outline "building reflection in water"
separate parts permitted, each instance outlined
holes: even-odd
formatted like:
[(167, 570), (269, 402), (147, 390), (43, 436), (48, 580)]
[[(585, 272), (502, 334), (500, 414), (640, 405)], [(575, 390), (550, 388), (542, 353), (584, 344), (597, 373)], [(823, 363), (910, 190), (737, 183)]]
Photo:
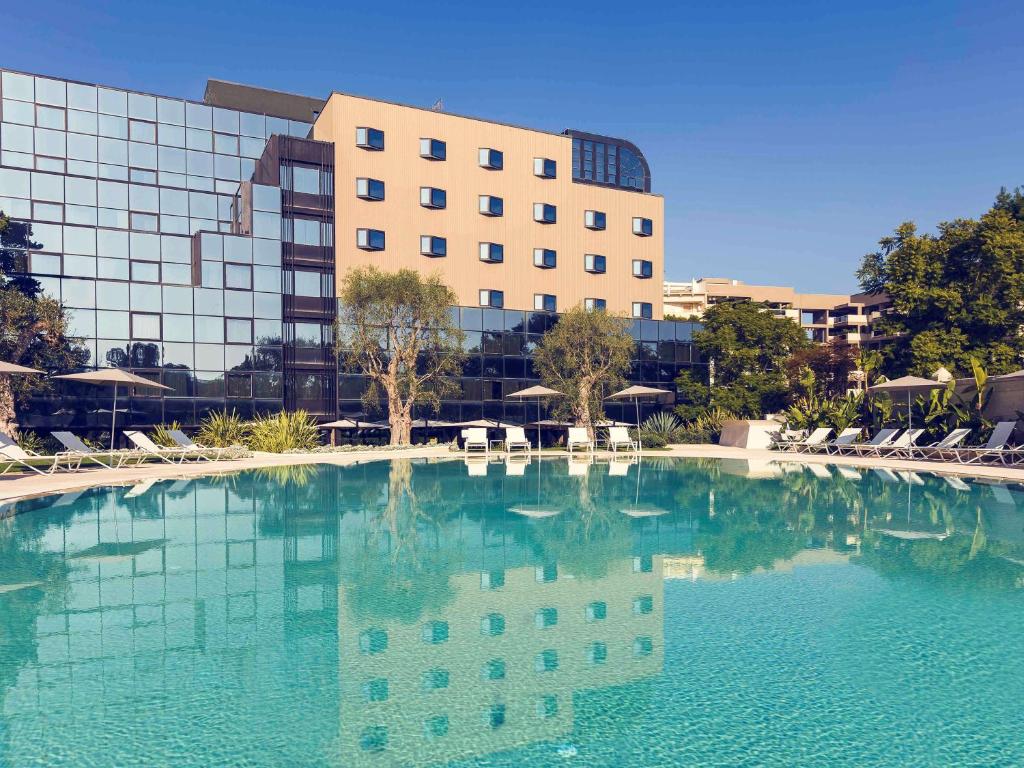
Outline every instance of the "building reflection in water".
[(803, 470), (646, 460), (642, 463), (486, 463), (487, 475), (469, 477), (463, 462), (376, 462), (347, 468), (301, 466), (71, 493), (5, 507), (0, 536), (0, 764), (44, 763), (73, 743), (80, 762), (127, 763), (144, 753), (154, 764), (175, 762), (178, 730), (193, 722), (192, 737), (256, 764), (423, 764), (468, 758), (539, 743), (570, 744), (589, 692), (652, 684), (665, 666), (665, 592), (671, 580), (714, 581), (814, 565), (856, 564), (903, 577), (951, 580), (1003, 591), (1024, 585), (1024, 518), (1014, 486), (871, 474), (827, 480)]

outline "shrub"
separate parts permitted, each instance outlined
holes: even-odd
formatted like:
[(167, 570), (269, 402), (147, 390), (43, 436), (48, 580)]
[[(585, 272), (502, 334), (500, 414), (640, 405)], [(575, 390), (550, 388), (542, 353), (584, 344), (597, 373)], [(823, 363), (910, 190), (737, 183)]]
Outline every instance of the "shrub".
[(211, 412), (202, 420), (197, 437), (197, 442), (212, 447), (227, 447), (244, 444), (248, 433), (248, 426), (233, 408), (230, 413), (226, 411)]
[(678, 442), (682, 432), (682, 423), (678, 417), (671, 413), (662, 411), (654, 414), (641, 424), (639, 432), (642, 443), (648, 447), (663, 447), (671, 442)]
[(150, 434), (151, 439), (159, 446), (170, 447), (176, 447), (177, 443), (170, 437), (169, 432), (172, 430), (181, 430), (180, 422), (173, 421), (169, 424), (162, 424), (156, 425)]
[(248, 447), (255, 451), (280, 453), (291, 450), (312, 450), (319, 445), (319, 432), (316, 421), (303, 410), (291, 412), (282, 411), (276, 414), (260, 416), (249, 424)]

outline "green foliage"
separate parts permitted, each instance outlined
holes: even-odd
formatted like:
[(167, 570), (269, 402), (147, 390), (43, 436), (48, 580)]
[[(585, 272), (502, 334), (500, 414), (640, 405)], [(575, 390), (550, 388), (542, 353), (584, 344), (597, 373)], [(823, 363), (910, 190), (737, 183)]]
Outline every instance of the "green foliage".
[(766, 305), (742, 301), (716, 304), (709, 308), (703, 319), (704, 328), (694, 334), (694, 341), (703, 358), (709, 361), (708, 379), (698, 381), (687, 371), (676, 380), (681, 402), (676, 412), (685, 420), (693, 417), (696, 411), (712, 406), (718, 406), (742, 418), (759, 418), (768, 413), (782, 411), (791, 395), (784, 365), (796, 351), (808, 348), (810, 344), (797, 324), (783, 321), (766, 311)]
[(886, 292), (893, 303), (892, 311), (878, 322), (878, 331), (899, 337), (883, 348), (885, 371), (894, 375), (911, 374), (928, 375), (941, 365), (961, 375), (971, 370), (973, 358), (993, 373), (1005, 373), (1019, 368), (1024, 351), (1024, 279), (1024, 193), (1019, 188), (1013, 192), (1001, 191), (991, 209), (978, 219), (959, 219), (939, 224), (937, 234), (920, 234), (912, 222), (899, 225), (891, 236), (881, 239), (879, 250), (864, 257), (858, 277), (865, 292)]
[(255, 418), (249, 425), (247, 444), (250, 450), (280, 453), (290, 450), (310, 450), (319, 444), (319, 432), (316, 421), (304, 410), (291, 411), (282, 411), (272, 415), (265, 415)]
[(859, 392), (832, 397), (825, 397), (814, 394), (801, 396), (794, 401), (786, 411), (788, 426), (792, 429), (801, 429), (808, 430), (820, 427), (830, 427), (838, 434), (843, 430), (864, 423), (864, 394)]
[(28, 452), (33, 453), (46, 454), (51, 453), (50, 447), (47, 443), (37, 432), (31, 430), (17, 431), (12, 437), (19, 446)]
[(201, 422), (196, 441), (201, 444), (212, 447), (228, 447), (234, 445), (245, 445), (249, 427), (241, 418), (237, 411), (233, 409), (229, 412), (225, 410), (210, 412)]
[(534, 364), (544, 385), (563, 393), (566, 397), (556, 402), (554, 413), (556, 418), (568, 418), (592, 431), (594, 422), (603, 419), (603, 398), (624, 385), (635, 348), (635, 342), (628, 332), (631, 322), (628, 318), (586, 309), (579, 304), (563, 314), (555, 326), (542, 337), (534, 356)]
[(171, 438), (169, 432), (173, 430), (181, 430), (181, 425), (178, 421), (173, 421), (169, 424), (162, 424), (156, 425), (150, 433), (151, 440), (159, 446), (170, 447), (176, 447), (177, 443)]
[(647, 418), (640, 426), (639, 434), (641, 441), (645, 447), (663, 447), (668, 444), (682, 442), (684, 434), (683, 424), (678, 417), (671, 413), (662, 411), (654, 414)]
[(465, 336), (452, 316), (451, 308), (457, 304), (457, 295), (437, 274), (425, 276), (414, 270), (404, 269), (391, 273), (369, 266), (351, 269), (346, 274), (341, 288), (338, 343), (343, 364), (367, 377), (371, 383), (363, 398), (366, 408), (375, 408), (382, 394), (387, 401), (392, 444), (409, 443), (412, 407), (418, 403), (437, 408), (441, 398), (458, 392), (457, 377), (461, 372)]
[(850, 386), (850, 375), (857, 367), (858, 360), (855, 349), (849, 344), (839, 341), (833, 341), (826, 344), (813, 345), (796, 350), (786, 362), (787, 379), (801, 395), (815, 394), (828, 398), (844, 395)]
[[(56, 300), (42, 294), (40, 285), (36, 280), (17, 273), (26, 271), (27, 249), (42, 247), (33, 241), (31, 224), (9, 220), (0, 210), (0, 359), (54, 373), (66, 372), (85, 365), (89, 359), (89, 352), (68, 333), (69, 318), (63, 306)], [(15, 409), (31, 395), (43, 393), (52, 389), (53, 383), (46, 376), (0, 376), (0, 429), (7, 431), (15, 416)]]

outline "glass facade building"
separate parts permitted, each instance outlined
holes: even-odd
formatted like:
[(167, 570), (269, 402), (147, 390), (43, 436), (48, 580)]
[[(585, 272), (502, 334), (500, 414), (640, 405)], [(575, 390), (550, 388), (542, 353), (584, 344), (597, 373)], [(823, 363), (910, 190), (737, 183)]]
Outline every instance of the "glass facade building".
[[(46, 294), (62, 301), (89, 356), (88, 366), (120, 366), (164, 384), (168, 391), (133, 391), (117, 424), (143, 427), (171, 420), (193, 427), (210, 411), (235, 408), (243, 417), (299, 406), (324, 419), (359, 411), (364, 379), (337, 367), (334, 352), (337, 265), (333, 144), (309, 138), (318, 113), (314, 99), (251, 89), (230, 108), (221, 96), (197, 102), (2, 70), (0, 74), (0, 211), (14, 219), (31, 222), (34, 246), (16, 254), (17, 269), (39, 281)], [(539, 337), (557, 318), (551, 313), (465, 307), (458, 310), (469, 353), (462, 380), (462, 400), (443, 403), (441, 418), (516, 417), (521, 408), (500, 398), (536, 379), (529, 356)], [(97, 388), (65, 383), (32, 401), (20, 420), (25, 428), (101, 431), (110, 423), (106, 400)], [(696, 364), (687, 323), (636, 321), (637, 356), (632, 378), (638, 382), (668, 386), (681, 366)], [(604, 170), (591, 181), (650, 190), (646, 162), (626, 173), (626, 146), (619, 141), (612, 166), (608, 147), (602, 152)], [(575, 143), (594, 140), (574, 133), (573, 178), (591, 182), (583, 143), (577, 168)], [(363, 199), (384, 199), (384, 183), (367, 177)], [(368, 148), (383, 152), (383, 134), (367, 127), (362, 138)], [(367, 228), (363, 248), (384, 248), (383, 233)], [(445, 158), (445, 142), (430, 138), (425, 150), (431, 158)], [(445, 255), (445, 238), (432, 237), (427, 255)], [(435, 208), (444, 190), (434, 189), (428, 200)]]

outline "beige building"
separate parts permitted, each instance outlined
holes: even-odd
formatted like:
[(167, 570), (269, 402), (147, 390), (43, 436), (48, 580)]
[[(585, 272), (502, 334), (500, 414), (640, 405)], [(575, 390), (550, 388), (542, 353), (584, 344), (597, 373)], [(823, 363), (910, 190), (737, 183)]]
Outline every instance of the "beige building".
[(374, 265), (387, 270), (403, 268), (436, 271), (455, 289), (462, 305), (502, 306), (511, 309), (563, 311), (582, 303), (633, 316), (661, 317), (663, 268), (663, 198), (649, 193), (651, 175), (640, 151), (628, 142), (571, 131), (557, 134), (333, 92), (313, 126), (312, 137), (335, 144), (335, 243), (338, 280), (353, 266)]
[(811, 340), (821, 343), (834, 340), (842, 340), (855, 345), (879, 343), (886, 339), (871, 332), (871, 323), (882, 315), (889, 303), (885, 295), (799, 293), (793, 287), (750, 285), (736, 279), (704, 277), (689, 281), (664, 283), (663, 300), (663, 312), (666, 317), (702, 317), (709, 306), (725, 301), (749, 301), (767, 304), (769, 312), (780, 318), (788, 319), (799, 324)]

